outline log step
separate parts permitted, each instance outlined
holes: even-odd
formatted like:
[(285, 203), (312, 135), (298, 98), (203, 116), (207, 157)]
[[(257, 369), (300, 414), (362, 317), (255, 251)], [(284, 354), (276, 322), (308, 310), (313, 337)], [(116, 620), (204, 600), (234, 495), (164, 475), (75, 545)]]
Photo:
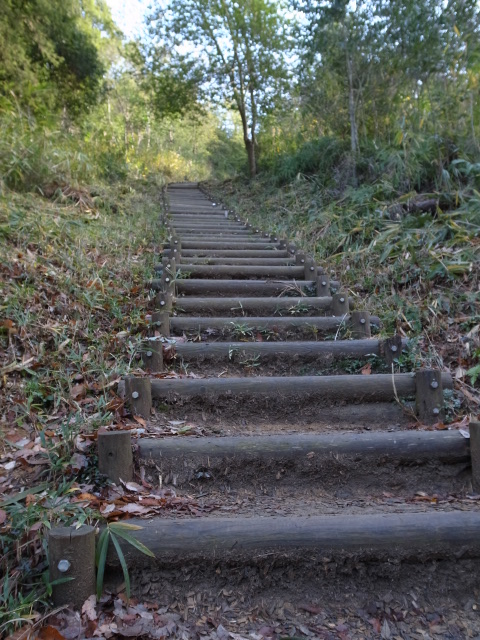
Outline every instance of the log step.
[(249, 241), (230, 242), (212, 241), (204, 241), (200, 240), (196, 241), (186, 241), (182, 242), (182, 249), (198, 249), (238, 249), (242, 250), (255, 249), (269, 249), (274, 250), (277, 246), (270, 242), (264, 242), (261, 238), (259, 242)]
[(280, 258), (275, 257), (259, 258), (250, 257), (252, 258), (208, 257), (196, 257), (189, 256), (180, 259), (179, 264), (187, 263), (191, 264), (220, 265), (239, 265), (265, 266), (269, 265), (274, 266), (281, 266), (294, 265), (296, 260), (288, 257)]
[[(427, 512), (350, 514), (329, 516), (257, 517), (156, 518), (152, 520), (129, 520), (130, 524), (138, 525), (140, 530), (132, 533), (136, 539), (153, 552), (158, 560), (174, 559), (192, 557), (203, 558), (207, 556), (216, 560), (222, 557), (242, 558), (242, 553), (265, 551), (303, 549), (317, 550), (326, 558), (331, 552), (355, 553), (357, 560), (364, 558), (371, 560), (406, 554), (410, 558), (423, 558), (427, 550), (429, 554), (440, 553), (442, 557), (458, 557), (459, 551), (469, 550), (470, 556), (480, 556), (480, 512), (455, 511), (437, 512), (432, 510)], [(152, 565), (152, 561), (128, 543), (121, 543), (127, 562)], [(118, 565), (118, 554), (110, 554), (109, 563)]]
[(275, 249), (277, 250), (233, 250), (183, 249), (182, 247), (182, 260), (188, 261), (187, 258), (190, 257), (220, 258), (252, 258), (285, 259), (290, 258), (290, 254), (285, 250)]
[(185, 360), (196, 359), (202, 360), (222, 358), (229, 359), (234, 359), (236, 353), (241, 353), (247, 356), (260, 356), (264, 358), (276, 358), (289, 360), (300, 357), (306, 362), (312, 360), (325, 361), (344, 358), (363, 358), (370, 355), (382, 356), (382, 345), (380, 340), (374, 339), (326, 341), (319, 341), (261, 342), (183, 342), (175, 343), (173, 338), (176, 354)]
[[(373, 374), (368, 376), (358, 375), (267, 377), (262, 376), (219, 378), (152, 378), (151, 383), (152, 398), (165, 400), (175, 396), (184, 397), (226, 396), (230, 397), (247, 395), (251, 397), (262, 395), (272, 395), (278, 398), (314, 396), (315, 400), (324, 399), (329, 405), (339, 401), (358, 402), (389, 402), (399, 398), (414, 396), (416, 392), (415, 374)], [(451, 389), (453, 385), (451, 375), (447, 373), (442, 373), (443, 389)]]
[[(314, 293), (316, 290), (316, 282), (302, 280), (298, 281), (294, 280), (271, 281), (263, 280), (238, 280), (234, 279), (228, 280), (213, 280), (188, 278), (177, 280), (175, 284), (179, 294), (202, 296), (232, 296), (236, 295), (255, 296), (289, 296), (298, 297), (299, 292)], [(150, 286), (154, 289), (161, 289), (161, 281), (152, 281)], [(338, 288), (340, 283), (337, 281), (330, 281), (330, 287), (334, 289)]]
[(211, 316), (217, 314), (226, 312), (236, 316), (245, 314), (266, 315), (284, 313), (303, 316), (331, 310), (332, 306), (332, 297), (293, 297), (283, 298), (261, 297), (240, 297), (234, 298), (226, 297), (216, 298), (210, 297), (204, 298), (190, 296), (175, 299), (175, 309), (177, 314), (192, 313)]
[(305, 272), (304, 266), (283, 266), (267, 265), (263, 266), (255, 265), (209, 265), (187, 264), (181, 263), (178, 267), (179, 274), (185, 274), (193, 278), (216, 278), (223, 279), (227, 277), (238, 279), (243, 278), (248, 279), (259, 278), (292, 279), (304, 280)]

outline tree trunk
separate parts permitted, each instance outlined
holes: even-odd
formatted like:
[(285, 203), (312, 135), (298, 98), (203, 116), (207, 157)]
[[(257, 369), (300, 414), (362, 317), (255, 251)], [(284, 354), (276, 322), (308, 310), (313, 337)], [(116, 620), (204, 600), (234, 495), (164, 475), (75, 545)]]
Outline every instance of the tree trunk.
[(248, 157), (249, 174), (252, 179), (256, 176), (256, 160), (255, 145), (253, 141), (245, 137), (244, 140), (245, 145)]
[(356, 118), (355, 100), (353, 82), (353, 70), (351, 57), (347, 54), (348, 83), (349, 81), (349, 115), (351, 131), (351, 148), (354, 159), (357, 155), (358, 149), (358, 134)]

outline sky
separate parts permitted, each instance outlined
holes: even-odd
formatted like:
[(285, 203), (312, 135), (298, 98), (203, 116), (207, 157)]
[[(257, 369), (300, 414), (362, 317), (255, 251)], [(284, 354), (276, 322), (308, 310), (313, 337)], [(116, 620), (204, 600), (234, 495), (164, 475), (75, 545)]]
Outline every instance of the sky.
[(111, 9), (114, 20), (124, 33), (128, 37), (132, 38), (141, 34), (144, 27), (143, 22), (143, 18), (148, 12), (148, 7), (152, 4), (152, 0), (106, 0)]

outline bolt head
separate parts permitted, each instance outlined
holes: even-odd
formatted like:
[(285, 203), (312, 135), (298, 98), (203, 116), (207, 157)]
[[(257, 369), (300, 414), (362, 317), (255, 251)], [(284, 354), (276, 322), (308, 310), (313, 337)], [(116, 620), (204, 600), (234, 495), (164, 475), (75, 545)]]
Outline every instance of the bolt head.
[(398, 349), (396, 345), (392, 345), (390, 348), (392, 352), (396, 352)]
[(170, 282), (170, 278), (166, 277), (168, 278), (165, 278), (165, 282), (169, 283)]
[(341, 303), (344, 303), (345, 302), (345, 298), (343, 297), (341, 297), (340, 300)]
[(132, 393), (132, 398), (136, 400), (137, 399), (140, 397), (139, 392), (135, 391), (133, 392)]
[(61, 559), (58, 563), (57, 567), (60, 572), (64, 573), (68, 571), (71, 566), (71, 563), (66, 559)]
[(360, 320), (360, 324), (365, 324), (366, 322), (365, 318), (361, 318)]
[(434, 389), (438, 388), (439, 385), (438, 381), (434, 380), (433, 380), (430, 385), (432, 389)]
[(327, 282), (326, 281), (322, 281), (321, 284), (323, 286), (327, 286)]
[(152, 351), (147, 351), (146, 354), (147, 357), (152, 357), (153, 354)]
[(433, 414), (435, 415), (439, 415), (440, 411), (440, 409), (436, 407), (433, 410)]
[(164, 300), (163, 299), (160, 303), (160, 306), (164, 306), (166, 304)]

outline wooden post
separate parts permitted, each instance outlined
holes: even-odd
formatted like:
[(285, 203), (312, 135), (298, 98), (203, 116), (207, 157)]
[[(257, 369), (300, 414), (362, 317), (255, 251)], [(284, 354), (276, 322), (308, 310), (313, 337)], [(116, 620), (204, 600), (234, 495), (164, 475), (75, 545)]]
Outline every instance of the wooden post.
[(79, 610), (87, 598), (95, 593), (96, 589), (95, 566), (95, 530), (93, 526), (83, 525), (79, 528), (71, 527), (54, 527), (48, 534), (48, 549), (50, 576), (51, 582), (63, 579), (74, 578), (52, 586), (52, 595), (55, 607), (71, 605)]
[(434, 424), (444, 418), (444, 404), (442, 378), (439, 370), (418, 370), (416, 373), (416, 404), (417, 414), (421, 422), (425, 424)]
[(152, 404), (151, 386), (151, 382), (149, 378), (140, 378), (131, 376), (126, 378), (125, 383), (126, 397), (131, 408), (133, 414), (148, 419), (150, 416)]
[(395, 359), (396, 359), (401, 355), (402, 351), (402, 339), (400, 335), (397, 334), (387, 339), (382, 343), (382, 347), (381, 349), (386, 362), (390, 368), (393, 364)]
[(329, 276), (324, 273), (317, 276), (317, 296), (322, 297), (326, 297), (330, 296), (330, 287)]
[(371, 338), (370, 315), (368, 311), (353, 311), (351, 314), (351, 322), (350, 320), (352, 336), (355, 339)]
[(294, 255), (296, 254), (297, 248), (295, 244), (288, 242), (286, 247), (289, 254)]
[(334, 316), (343, 316), (349, 312), (349, 308), (348, 295), (345, 293), (337, 293), (332, 296), (332, 312)]
[(276, 234), (271, 234), (270, 237), (271, 241), (274, 242), (278, 242), (278, 238)]
[(100, 473), (104, 474), (114, 483), (119, 484), (120, 479), (126, 482), (133, 480), (133, 458), (131, 438), (131, 433), (127, 430), (123, 431), (119, 430), (113, 431), (99, 430), (97, 444), (98, 452), (98, 465)]
[(295, 264), (299, 266), (304, 266), (306, 257), (304, 252), (297, 252), (295, 255)]
[(170, 292), (158, 292), (155, 298), (155, 305), (160, 311), (171, 312), (173, 304), (173, 297)]
[(283, 237), (279, 239), (279, 248), (282, 249), (287, 249), (288, 243), (288, 239), (284, 237)]
[(148, 372), (153, 373), (157, 373), (163, 371), (163, 349), (161, 340), (155, 339), (150, 339), (144, 346), (142, 353), (143, 368)]
[(305, 270), (304, 275), (304, 279), (308, 281), (312, 280), (312, 281), (316, 282), (317, 276), (317, 266), (312, 256), (305, 255), (304, 268)]
[(168, 337), (170, 336), (170, 316), (168, 312), (162, 311), (152, 313), (151, 320), (152, 325), (158, 329), (163, 336)]
[(470, 450), (472, 469), (472, 483), (473, 489), (477, 494), (480, 493), (480, 422), (476, 421), (472, 421), (469, 426), (470, 436)]

